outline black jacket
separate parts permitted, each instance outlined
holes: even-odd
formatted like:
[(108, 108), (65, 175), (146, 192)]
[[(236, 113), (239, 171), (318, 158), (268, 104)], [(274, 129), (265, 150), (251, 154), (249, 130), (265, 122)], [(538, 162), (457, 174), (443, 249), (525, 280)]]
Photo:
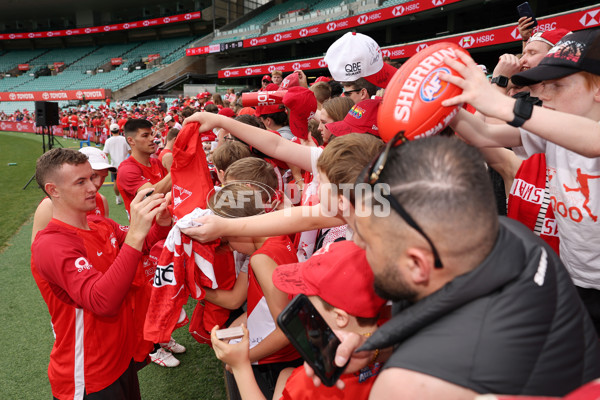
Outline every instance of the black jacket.
[(556, 254), (544, 243), (518, 222), (501, 217), (499, 234), (493, 250), (476, 269), (455, 279), (438, 291), (403, 310), (375, 332), (362, 348), (371, 349), (398, 346), (384, 368), (403, 368), (434, 376), (481, 393), (562, 396), (589, 381), (600, 376), (600, 355), (596, 333), (567, 272)]

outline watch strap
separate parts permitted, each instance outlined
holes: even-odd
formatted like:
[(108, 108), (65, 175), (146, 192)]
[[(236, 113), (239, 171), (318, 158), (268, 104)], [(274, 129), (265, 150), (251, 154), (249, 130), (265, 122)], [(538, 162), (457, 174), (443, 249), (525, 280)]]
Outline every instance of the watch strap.
[(513, 109), (514, 117), (512, 121), (506, 122), (510, 125), (514, 127), (519, 127), (523, 125), (525, 121), (531, 118), (532, 113), (534, 105), (533, 101), (528, 97), (520, 97), (517, 98)]

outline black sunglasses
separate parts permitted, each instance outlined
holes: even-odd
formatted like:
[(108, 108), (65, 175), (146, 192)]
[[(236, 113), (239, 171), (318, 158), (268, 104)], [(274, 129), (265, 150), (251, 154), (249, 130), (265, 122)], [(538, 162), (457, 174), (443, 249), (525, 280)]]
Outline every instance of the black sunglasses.
[(343, 93), (344, 95), (349, 94), (355, 92), (359, 92), (363, 89), (362, 88), (360, 89), (348, 90), (344, 90)]
[[(377, 183), (386, 163), (392, 147), (400, 146), (409, 141), (404, 135), (404, 130), (394, 136), (386, 145), (379, 155), (375, 157), (371, 163), (365, 167), (357, 179), (356, 183), (366, 183), (373, 186)], [(383, 197), (389, 201), (393, 209), (404, 219), (406, 223), (422, 235), (431, 247), (434, 258), (434, 267), (438, 269), (444, 268), (437, 250), (433, 243), (429, 237), (404, 208), (396, 198), (389, 193), (382, 193)]]

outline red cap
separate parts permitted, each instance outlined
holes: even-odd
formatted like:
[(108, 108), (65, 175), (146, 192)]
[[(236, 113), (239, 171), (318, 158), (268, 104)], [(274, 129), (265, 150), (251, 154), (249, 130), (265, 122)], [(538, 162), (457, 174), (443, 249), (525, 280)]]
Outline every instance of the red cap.
[(319, 76), (314, 82), (314, 83), (321, 82), (327, 82), (331, 81), (331, 78), (323, 76)]
[(364, 77), (364, 79), (378, 87), (386, 88), (388, 84), (398, 69), (384, 62), (382, 67), (377, 73), (370, 75)]
[(289, 118), (289, 124), (292, 134), (297, 137), (303, 139), (307, 139), (308, 135), (308, 122), (314, 115), (317, 108), (317, 101), (312, 91), (307, 88), (299, 86), (296, 86), (289, 89), (283, 98), (283, 104), (290, 109)]
[(231, 108), (227, 107), (223, 107), (223, 108), (219, 110), (218, 114), (226, 116), (231, 118), (235, 118), (236, 114), (235, 113)]
[(272, 280), (276, 287), (284, 292), (294, 295), (301, 294), (318, 296), (332, 306), (342, 309), (355, 317), (374, 318), (378, 316), (386, 301), (377, 296), (373, 288), (374, 279), (372, 271), (367, 261), (365, 252), (350, 240), (330, 243), (315, 253), (305, 262), (278, 266), (273, 273)]
[(271, 75), (264, 75), (261, 80), (264, 81), (272, 82), (272, 80), (270, 76)]
[(542, 32), (537, 32), (531, 36), (527, 42), (527, 44), (534, 41), (541, 41), (547, 44), (551, 47), (554, 47), (563, 37), (571, 32), (565, 29), (560, 28), (556, 29)]
[(342, 136), (351, 133), (368, 133), (379, 136), (379, 130), (377, 126), (377, 115), (381, 100), (366, 99), (354, 105), (343, 120), (326, 124), (326, 128), (335, 136)]
[(297, 73), (296, 72), (292, 72), (292, 73), (285, 77), (281, 83), (280, 85), (280, 89), (288, 89), (292, 87), (299, 86), (299, 78)]
[(269, 83), (265, 88), (260, 90), (261, 92), (268, 91), (277, 91), (279, 89), (279, 85), (273, 83)]
[(238, 113), (238, 115), (255, 115), (255, 109), (251, 107), (243, 107)]
[(279, 104), (273, 104), (275, 105), (261, 106), (256, 106), (256, 109), (254, 115), (258, 117), (265, 115), (272, 114), (280, 112), (285, 112), (285, 109), (283, 105)]

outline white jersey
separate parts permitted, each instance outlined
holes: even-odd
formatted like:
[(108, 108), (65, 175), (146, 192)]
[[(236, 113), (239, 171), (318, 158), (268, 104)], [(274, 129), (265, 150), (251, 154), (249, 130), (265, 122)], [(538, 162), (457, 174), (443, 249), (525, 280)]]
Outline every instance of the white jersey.
[(559, 146), (525, 130), (520, 128), (523, 147), (528, 155), (545, 152), (546, 158), (550, 198), (558, 226), (560, 241), (560, 257), (567, 268), (575, 284), (580, 287), (600, 290), (600, 223), (598, 219), (600, 215), (600, 158), (588, 158)]
[(111, 158), (111, 165), (118, 169), (120, 163), (128, 157), (128, 152), (130, 148), (124, 136), (112, 136), (106, 140), (103, 152), (109, 154)]

